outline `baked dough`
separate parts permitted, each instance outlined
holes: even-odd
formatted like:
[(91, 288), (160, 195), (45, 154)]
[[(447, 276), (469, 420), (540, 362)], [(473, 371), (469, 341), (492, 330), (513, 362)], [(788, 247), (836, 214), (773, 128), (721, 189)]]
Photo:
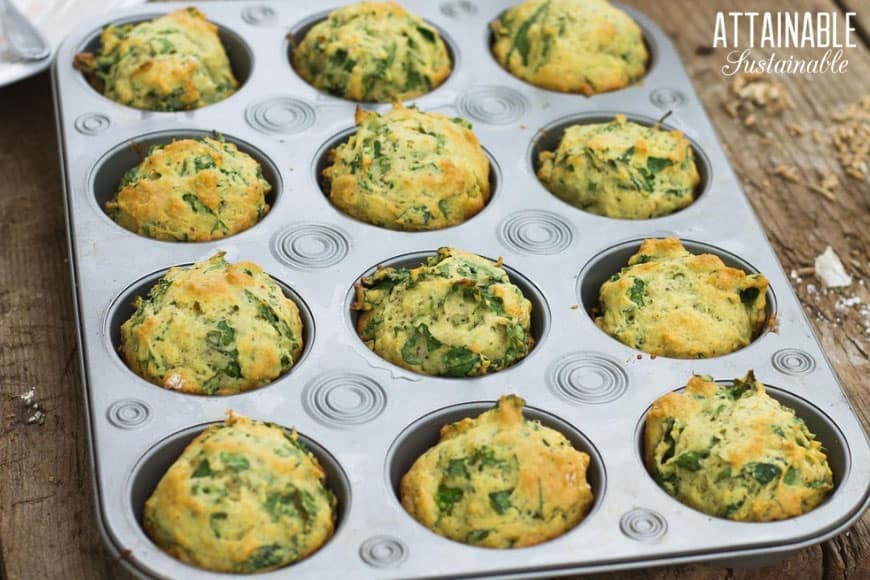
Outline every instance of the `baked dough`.
[(647, 415), (644, 438), (644, 455), (647, 468), (662, 488), (681, 502), (707, 514), (739, 521), (761, 522), (784, 519), (804, 514), (821, 504), (833, 489), (833, 478), (824, 450), (801, 418), (767, 394), (751, 370), (744, 378), (734, 380), (731, 386), (717, 384), (710, 377), (693, 376), (684, 391), (668, 393), (655, 402)]
[(493, 548), (517, 548), (538, 544), (561, 535), (581, 522), (593, 504), (593, 493), (586, 479), (590, 456), (578, 450), (559, 432), (523, 417), (524, 400), (514, 395), (500, 397), (496, 407), (475, 418), (467, 418), (442, 428), (439, 442), (419, 457), (401, 481), (400, 489), (401, 503), (408, 513), (423, 525), (441, 535), (457, 541)]
[(311, 85), (333, 95), (356, 101), (369, 102), (387, 102), (410, 99), (428, 92), (439, 86), (450, 75), (452, 63), (447, 47), (437, 30), (415, 15), (394, 2), (361, 2), (344, 6), (330, 13), (326, 20), (313, 26), (292, 52), (292, 62), (297, 73)]
[(101, 34), (101, 49), (96, 53), (79, 53), (75, 59), (75, 65), (84, 72), (94, 87), (107, 97), (122, 104), (139, 109), (159, 111), (175, 111), (195, 109), (223, 100), (234, 93), (239, 84), (232, 71), (226, 51), (219, 38), (216, 27), (197, 8), (190, 7), (179, 9), (156, 19), (135, 24), (105, 26)]
[(613, 122), (576, 125), (566, 128), (557, 148), (553, 151), (544, 151), (539, 154), (538, 177), (547, 189), (562, 200), (580, 209), (596, 214), (615, 218), (632, 219), (654, 218), (675, 212), (693, 203), (700, 178), (690, 141), (679, 131), (671, 131), (630, 122), (622, 115), (617, 115)]
[(130, 368), (147, 381), (168, 389), (194, 394), (215, 395), (233, 394), (263, 386), (290, 369), (300, 357), (303, 347), (303, 327), (297, 304), (285, 296), (280, 286), (256, 264), (249, 262), (228, 263), (221, 251), (210, 258), (186, 267), (173, 267), (151, 289), (147, 297), (135, 299), (136, 312), (121, 327), (120, 352)]
[(169, 241), (210, 241), (235, 234), (254, 226), (270, 209), (265, 199), (272, 186), (263, 176), (261, 166), (249, 155), (239, 150), (235, 144), (217, 138), (184, 139), (151, 148), (146, 158), (125, 174), (113, 199), (106, 203), (106, 213), (122, 227), (143, 236)]
[(360, 312), (357, 327), (359, 335), (368, 347), (387, 361), (412, 371), (428, 375), (457, 377), (482, 375), (504, 369), (526, 356), (533, 344), (530, 328), (532, 305), (501, 267), (501, 261), (495, 263), (476, 255), (450, 248), (440, 248), (437, 254), (416, 268), (380, 268), (371, 276), (362, 279), (356, 286), (356, 300), (351, 308)]
[(645, 73), (649, 57), (640, 27), (624, 12), (614, 7), (605, 0), (528, 0), (503, 12), (491, 25), (493, 36), (492, 51), (497, 61), (514, 76), (539, 87), (562, 92), (590, 95), (623, 88), (639, 80)]
[(357, 132), (329, 153), (330, 165), (322, 172), (331, 203), (352, 217), (381, 227), (410, 231), (439, 229), (459, 224), (480, 212), (490, 198), (489, 161), (467, 121), (437, 113), (427, 113), (395, 103), (393, 110), (383, 115), (357, 109), (356, 118)]
[(693, 254), (686, 250), (678, 238), (646, 239), (623, 269), (603, 284), (600, 289), (598, 315), (594, 321), (601, 329), (625, 344), (651, 354), (679, 358), (705, 358), (721, 356), (745, 347), (762, 331), (766, 321), (766, 295), (769, 281), (761, 274), (747, 274), (739, 269), (726, 266), (718, 256), (711, 254)]
[(145, 531), (160, 548), (183, 562), (212, 571), (235, 573), (262, 572), (282, 567), (309, 556), (327, 542), (334, 532), (336, 517), (336, 498), (326, 484), (326, 475), (316, 457), (302, 445), (295, 431), (289, 432), (274, 424), (252, 420), (229, 412), (225, 423), (210, 426), (192, 441), (164, 475), (145, 504), (143, 522)]

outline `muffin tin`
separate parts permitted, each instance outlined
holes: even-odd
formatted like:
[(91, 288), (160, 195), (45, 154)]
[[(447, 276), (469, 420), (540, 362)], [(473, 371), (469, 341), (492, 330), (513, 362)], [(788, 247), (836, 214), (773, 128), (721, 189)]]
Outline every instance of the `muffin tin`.
[[(285, 578), (542, 577), (704, 560), (760, 564), (829, 538), (853, 524), (868, 506), (870, 446), (743, 192), (671, 42), (642, 12), (626, 9), (640, 23), (652, 55), (649, 72), (639, 85), (589, 98), (540, 90), (509, 75), (491, 58), (487, 25), (513, 1), (453, 0), (403, 3), (443, 31), (454, 58), (454, 71), (443, 86), (413, 101), (422, 109), (468, 118), (492, 161), (496, 188), (488, 207), (464, 224), (435, 232), (393, 232), (353, 220), (332, 207), (318, 185), (325, 145), (347, 136), (356, 104), (317, 92), (294, 73), (287, 52), (293, 48), (289, 38), (344, 2), (300, 3), (249, 2), (158, 4), (118, 12), (74, 30), (60, 48), (52, 71), (63, 169), (71, 267), (100, 527), (107, 545), (128, 568), (143, 577), (213, 578), (214, 574), (184, 565), (158, 549), (143, 532), (139, 520), (145, 499), (189, 439), (228, 410), (295, 428), (320, 458), (341, 504), (335, 537), (310, 558), (270, 574)], [(710, 517), (680, 504), (660, 489), (644, 470), (638, 446), (645, 411), (658, 396), (683, 386), (693, 372), (724, 380), (742, 376), (750, 367), (777, 397), (796, 409), (828, 449), (836, 484), (833, 495), (823, 505), (803, 517), (775, 523), (739, 523)], [(527, 400), (528, 415), (557, 428), (592, 457), (590, 479), (597, 497), (592, 512), (578, 527), (547, 543), (525, 549), (491, 550), (445, 540), (417, 523), (400, 508), (396, 482), (418, 454), (435, 441), (441, 423), (475, 415), (504, 393), (517, 392)], [(118, 326), (129, 313), (131, 300), (172, 265), (187, 264), (224, 249), (229, 260), (253, 259), (285, 287), (299, 305), (306, 325), (306, 351), (299, 364), (267, 387), (226, 398), (185, 395), (154, 386), (134, 375), (117, 355)], [(477, 378), (431, 378), (394, 367), (367, 349), (354, 331), (350, 306), (354, 283), (378, 264), (416, 263), (442, 245), (503, 258), (510, 274), (534, 302), (535, 347), (524, 361), (499, 373)], [(596, 304), (597, 286), (625, 263), (644, 237), (677, 235), (692, 249), (718, 253), (727, 263), (764, 273), (770, 281), (768, 329), (748, 347), (714, 360), (654, 358), (619, 343), (595, 327), (588, 310)], [(691, 206), (665, 218), (629, 221), (599, 217), (569, 206), (547, 192), (535, 177), (533, 155), (567, 120), (588, 121), (625, 113), (631, 119), (652, 121), (673, 110), (664, 125), (683, 130), (695, 146), (703, 177), (700, 198)], [(264, 163), (264, 174), (273, 186), (271, 211), (256, 227), (214, 243), (173, 243), (139, 237), (112, 222), (101, 209), (120, 173), (136, 162), (148, 144), (216, 130)], [(148, 113), (111, 102), (94, 91), (72, 66), (74, 53), (94, 48), (102, 25), (151, 18), (184, 5), (196, 5), (219, 27), (242, 87), (225, 101), (192, 112)]]

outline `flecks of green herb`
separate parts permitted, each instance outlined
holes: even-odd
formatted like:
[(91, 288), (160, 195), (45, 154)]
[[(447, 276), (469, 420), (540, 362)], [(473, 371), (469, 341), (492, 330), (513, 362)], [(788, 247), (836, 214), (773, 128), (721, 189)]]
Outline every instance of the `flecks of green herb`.
[(644, 298), (645, 280), (638, 278), (634, 278), (633, 284), (629, 291), (629, 299), (640, 307), (645, 306)]
[(442, 343), (432, 336), (426, 324), (420, 324), (413, 331), (406, 341), (401, 351), (403, 360), (409, 364), (421, 364), (424, 358), (430, 353), (440, 347)]
[(762, 484), (766, 484), (772, 481), (781, 474), (781, 468), (775, 465), (768, 463), (759, 462), (747, 464), (746, 468), (753, 478)]
[(502, 515), (508, 511), (511, 507), (510, 497), (513, 492), (513, 489), (490, 492), (489, 497), (491, 506), (498, 514)]
[(444, 355), (444, 362), (446, 366), (446, 375), (457, 377), (466, 376), (480, 363), (480, 356), (465, 347), (453, 347)]
[(233, 452), (221, 452), (220, 455), (221, 461), (228, 467), (234, 471), (239, 472), (249, 469), (250, 466), (248, 460), (241, 454)]
[(701, 460), (709, 456), (709, 451), (703, 450), (705, 451), (692, 451), (686, 452), (676, 457), (675, 461), (678, 466), (693, 472), (701, 469)]
[(440, 484), (436, 494), (436, 500), (440, 513), (449, 515), (454, 504), (461, 500), (463, 494), (463, 490), (458, 488), (453, 488)]
[(209, 462), (206, 458), (200, 462), (197, 467), (194, 471), (191, 477), (193, 478), (210, 477), (213, 473), (210, 467)]

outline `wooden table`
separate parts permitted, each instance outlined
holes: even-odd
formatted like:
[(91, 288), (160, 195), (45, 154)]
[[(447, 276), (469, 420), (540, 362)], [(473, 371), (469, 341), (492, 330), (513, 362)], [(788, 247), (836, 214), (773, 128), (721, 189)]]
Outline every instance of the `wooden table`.
[[(34, 578), (122, 578), (130, 577), (104, 549), (96, 525), (75, 334), (65, 236), (61, 185), (49, 76), (44, 74), (0, 90), (0, 321), (0, 418), (0, 580)], [(781, 78), (794, 101), (794, 108), (769, 124), (770, 140), (744, 127), (723, 110), (730, 84), (718, 73), (725, 51), (711, 51), (715, 4), (733, 10), (777, 10), (776, 0), (737, 2), (687, 0), (654, 2), (631, 1), (662, 25), (674, 39), (747, 192), (787, 272), (812, 265), (814, 257), (831, 244), (843, 259), (856, 282), (845, 291), (823, 292), (821, 283), (808, 274), (796, 287), (826, 351), (866, 428), (870, 411), (868, 336), (856, 306), (837, 309), (838, 298), (855, 296), (868, 304), (870, 295), (863, 283), (868, 277), (870, 194), (867, 182), (845, 176), (827, 144), (814, 142), (809, 133), (797, 138), (788, 133), (786, 123), (826, 130), (830, 113), (870, 93), (870, 56), (866, 47), (848, 50), (849, 68), (847, 74)], [(866, 515), (852, 530), (824, 544), (799, 551), (777, 565), (753, 570), (733, 570), (703, 565), (680, 566), (601, 576), (656, 579), (786, 578), (870, 578), (870, 516)], [(840, 183), (834, 203), (805, 186), (772, 176), (772, 168), (782, 163), (798, 166), (802, 182), (818, 182), (818, 171), (833, 171)], [(32, 414), (18, 396), (32, 388), (46, 415), (43, 424), (26, 422)], [(830, 0), (789, 2), (788, 10), (842, 11), (842, 6)], [(819, 54), (812, 50), (796, 50), (795, 54)]]

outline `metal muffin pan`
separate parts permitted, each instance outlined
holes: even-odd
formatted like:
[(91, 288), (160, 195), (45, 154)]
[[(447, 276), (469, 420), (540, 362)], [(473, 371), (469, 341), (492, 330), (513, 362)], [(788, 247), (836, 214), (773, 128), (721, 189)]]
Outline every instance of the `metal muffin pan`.
[[(143, 577), (209, 578), (217, 575), (185, 565), (162, 552), (146, 536), (139, 523), (143, 501), (185, 444), (208, 423), (222, 420), (227, 410), (298, 429), (324, 463), (340, 502), (337, 530), (330, 542), (308, 559), (269, 574), (275, 578), (363, 578), (524, 577), (623, 569), (695, 561), (760, 564), (841, 533), (869, 506), (870, 450), (864, 429), (849, 405), (736, 178), (668, 37), (641, 12), (626, 9), (643, 28), (653, 63), (643, 81), (629, 88), (588, 98), (538, 89), (506, 73), (490, 56), (488, 23), (515, 2), (455, 0), (439, 3), (410, 0), (403, 3), (449, 35), (456, 68), (441, 87), (413, 101), (421, 108), (468, 118), (494, 164), (496, 189), (487, 208), (466, 223), (436, 232), (393, 232), (354, 220), (332, 207), (317, 182), (324, 145), (349, 134), (356, 104), (321, 93), (302, 81), (290, 66), (288, 35), (344, 1), (317, 4), (219, 2), (150, 5), (77, 28), (60, 47), (53, 74), (81, 360), (99, 521), (107, 545), (130, 570)], [(656, 398), (685, 384), (693, 372), (730, 380), (751, 369), (804, 418), (829, 451), (837, 489), (823, 505), (800, 518), (761, 525), (713, 518), (686, 507), (660, 490), (642, 466), (637, 440), (645, 412)], [(589, 476), (596, 493), (595, 508), (580, 526), (549, 542), (522, 550), (492, 550), (449, 541), (421, 526), (402, 510), (394, 490), (401, 473), (435, 438), (437, 424), (476, 414), (503, 394), (514, 392), (527, 399), (528, 414), (556, 427), (593, 458)], [(227, 397), (190, 396), (158, 388), (133, 375), (116, 353), (118, 325), (130, 311), (129, 301), (167, 268), (207, 257), (222, 249), (229, 259), (258, 261), (301, 304), (308, 336), (305, 357), (287, 373), (262, 389)], [(349, 306), (355, 281), (378, 264), (412, 262), (442, 246), (453, 246), (493, 258), (500, 256), (535, 304), (536, 345), (525, 361), (491, 376), (458, 379), (425, 377), (391, 365), (370, 351), (355, 334)], [(771, 327), (745, 349), (710, 360), (656, 359), (620, 343), (598, 330), (587, 310), (595, 304), (596, 284), (618, 269), (642, 238), (672, 234), (768, 277)], [(705, 181), (697, 203), (667, 217), (637, 221), (607, 219), (573, 208), (547, 192), (534, 175), (534, 153), (566, 119), (601, 119), (619, 111), (636, 120), (655, 120), (671, 109), (666, 125), (682, 130), (694, 143)], [(271, 212), (255, 227), (221, 241), (185, 244), (154, 241), (128, 232), (110, 221), (101, 208), (117, 177), (154, 141), (216, 130), (256, 156), (273, 186)], [(197, 5), (223, 32), (233, 64), (245, 83), (227, 100), (189, 113), (144, 112), (117, 104), (96, 93), (72, 66), (74, 53), (91, 47), (105, 23), (139, 21), (190, 4)]]

